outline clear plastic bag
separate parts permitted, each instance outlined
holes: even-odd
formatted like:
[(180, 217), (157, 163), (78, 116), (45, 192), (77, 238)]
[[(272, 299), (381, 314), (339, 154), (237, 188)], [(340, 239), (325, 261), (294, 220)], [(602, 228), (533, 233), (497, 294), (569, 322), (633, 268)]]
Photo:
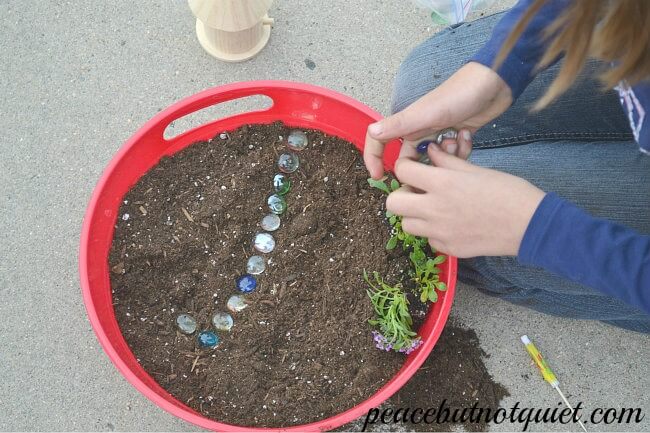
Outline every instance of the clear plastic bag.
[(441, 24), (454, 24), (463, 22), (470, 12), (487, 8), (497, 1), (495, 0), (412, 0), (414, 3), (423, 8), (431, 10), (431, 16), (434, 22)]

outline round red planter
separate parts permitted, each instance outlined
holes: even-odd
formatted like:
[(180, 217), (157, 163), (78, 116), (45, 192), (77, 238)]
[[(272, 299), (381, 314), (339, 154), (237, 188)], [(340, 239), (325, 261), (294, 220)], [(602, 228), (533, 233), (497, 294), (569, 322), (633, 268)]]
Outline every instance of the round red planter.
[[(220, 132), (237, 128), (245, 124), (267, 124), (278, 120), (293, 127), (318, 129), (349, 141), (363, 151), (367, 126), (382, 116), (361, 103), (346, 96), (323, 88), (299, 83), (279, 81), (256, 81), (231, 84), (212, 88), (180, 101), (152, 118), (124, 144), (105, 170), (93, 193), (84, 219), (80, 243), (79, 269), (84, 301), (92, 326), (103, 348), (117, 368), (134, 387), (163, 409), (202, 428), (221, 431), (321, 431), (334, 429), (363, 415), (371, 408), (379, 405), (404, 385), (422, 364), (433, 348), (445, 324), (453, 301), (456, 279), (457, 259), (451, 256), (442, 266), (441, 280), (446, 282), (448, 289), (431, 308), (419, 332), (423, 340), (421, 348), (405, 358), (404, 365), (392, 379), (368, 399), (337, 415), (308, 424), (279, 429), (265, 429), (227, 424), (208, 419), (177, 400), (166, 391), (140, 366), (123, 337), (115, 317), (111, 296), (108, 261), (115, 223), (122, 198), (136, 181), (164, 156), (173, 154), (194, 142), (211, 138)], [(163, 138), (164, 130), (171, 122), (191, 113), (227, 101), (254, 95), (266, 95), (274, 102), (269, 109), (243, 113), (202, 125), (170, 140)], [(385, 168), (391, 171), (399, 149), (399, 142), (388, 144), (385, 156)]]

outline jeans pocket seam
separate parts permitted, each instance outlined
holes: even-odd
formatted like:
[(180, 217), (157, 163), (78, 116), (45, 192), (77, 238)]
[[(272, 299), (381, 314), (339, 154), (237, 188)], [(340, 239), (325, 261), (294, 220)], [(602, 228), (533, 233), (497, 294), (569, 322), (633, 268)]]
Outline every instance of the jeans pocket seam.
[(611, 132), (600, 132), (596, 133), (582, 132), (570, 132), (552, 133), (547, 133), (526, 134), (507, 137), (502, 137), (497, 139), (484, 141), (476, 141), (473, 146), (476, 148), (493, 146), (517, 144), (518, 141), (522, 144), (529, 143), (532, 141), (541, 141), (546, 139), (550, 140), (573, 139), (589, 139), (593, 140), (616, 139), (632, 139), (631, 133)]

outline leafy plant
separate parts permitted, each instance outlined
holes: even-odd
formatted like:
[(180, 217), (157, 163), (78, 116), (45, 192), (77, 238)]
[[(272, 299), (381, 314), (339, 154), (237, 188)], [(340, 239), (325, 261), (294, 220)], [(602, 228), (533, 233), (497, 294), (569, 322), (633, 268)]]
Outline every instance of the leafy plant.
[(400, 183), (395, 179), (391, 179), (390, 186), (385, 183), (387, 178), (385, 176), (383, 179), (377, 180), (370, 178), (368, 180), (369, 185), (382, 191), (388, 194), (400, 188)]
[[(386, 216), (391, 226), (392, 226), (391, 237), (387, 243), (386, 248), (388, 250), (394, 249), (401, 240), (403, 250), (422, 242), (426, 243), (426, 240), (422, 238), (418, 238), (403, 231), (402, 226), (402, 217), (394, 214), (390, 211), (386, 211)], [(369, 177), (368, 182), (370, 186), (380, 190), (387, 194), (397, 190), (401, 186), (396, 179), (392, 179), (388, 186), (386, 183), (386, 176), (380, 180), (375, 180)]]
[(378, 272), (373, 272), (374, 284), (364, 269), (364, 279), (370, 287), (367, 291), (373, 305), (377, 318), (369, 320), (370, 324), (379, 327), (380, 334), (375, 333), (375, 341), (378, 348), (385, 350), (394, 350), (409, 349), (413, 347), (416, 334), (412, 329), (412, 319), (408, 309), (409, 303), (405, 294), (401, 289), (400, 283), (392, 286), (384, 282)]
[(421, 302), (436, 302), (438, 298), (436, 290), (445, 291), (447, 288), (445, 283), (440, 281), (439, 277), (440, 269), (436, 266), (442, 263), (446, 260), (446, 256), (440, 255), (433, 258), (428, 257), (423, 249), (419, 245), (414, 247), (408, 257), (413, 265), (413, 268), (410, 273), (416, 285), (417, 290), (420, 294), (420, 298)]
[[(436, 302), (438, 298), (437, 291), (443, 291), (447, 289), (446, 284), (439, 279), (440, 270), (437, 266), (447, 260), (445, 255), (431, 256), (427, 254), (427, 249), (428, 242), (426, 238), (415, 236), (405, 232), (402, 226), (402, 217), (387, 211), (386, 216), (392, 228), (390, 237), (386, 245), (386, 250), (391, 250), (397, 247), (400, 242), (403, 250), (409, 252), (409, 259), (412, 265), (409, 271), (409, 276), (415, 284), (421, 302)], [(377, 285), (381, 287), (383, 291), (379, 291), (369, 280), (365, 271), (364, 276), (366, 281), (374, 290), (368, 291), (379, 319), (370, 321), (371, 324), (379, 326), (381, 334), (375, 332), (375, 341), (378, 347), (382, 349), (389, 347), (399, 350), (405, 346), (397, 342), (405, 342), (404, 338), (398, 331), (406, 328), (411, 334), (406, 334), (413, 345), (412, 335), (416, 334), (411, 330), (410, 315), (404, 317), (404, 321), (393, 324), (382, 316), (384, 307), (397, 302), (408, 315), (408, 302), (401, 288), (401, 283), (394, 286), (387, 285), (375, 271), (374, 275)], [(368, 179), (369, 185), (388, 194), (400, 188), (399, 182), (394, 178), (386, 185), (386, 178), (380, 180)], [(378, 294), (383, 292), (390, 293), (390, 302)], [(408, 352), (413, 350), (418, 346), (413, 346)], [(398, 297), (403, 296), (403, 301)], [(432, 254), (436, 252), (431, 249)]]

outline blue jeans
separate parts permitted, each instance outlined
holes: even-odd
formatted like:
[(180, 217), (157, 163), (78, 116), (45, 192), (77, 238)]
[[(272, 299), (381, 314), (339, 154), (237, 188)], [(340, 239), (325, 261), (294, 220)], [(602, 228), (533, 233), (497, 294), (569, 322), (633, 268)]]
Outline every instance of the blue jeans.
[[(629, 124), (615, 92), (604, 92), (594, 77), (601, 65), (596, 62), (590, 62), (569, 91), (542, 112), (533, 114), (528, 110), (543, 93), (559, 70), (558, 64), (539, 74), (517, 101), (502, 115), (476, 133), (470, 161), (475, 164), (510, 173), (526, 179), (546, 191), (553, 191), (597, 216), (616, 221), (645, 234), (650, 233), (650, 158), (640, 153), (630, 131)], [(552, 315), (581, 319), (599, 320), (620, 327), (640, 332), (650, 333), (650, 317), (638, 309), (583, 285), (570, 281), (539, 268), (523, 266), (513, 257), (478, 257), (459, 261), (459, 279), (490, 295)], [(501, 13), (441, 31), (415, 48), (401, 65), (395, 82), (392, 112), (398, 112), (440, 84), (464, 64), (488, 39)]]

